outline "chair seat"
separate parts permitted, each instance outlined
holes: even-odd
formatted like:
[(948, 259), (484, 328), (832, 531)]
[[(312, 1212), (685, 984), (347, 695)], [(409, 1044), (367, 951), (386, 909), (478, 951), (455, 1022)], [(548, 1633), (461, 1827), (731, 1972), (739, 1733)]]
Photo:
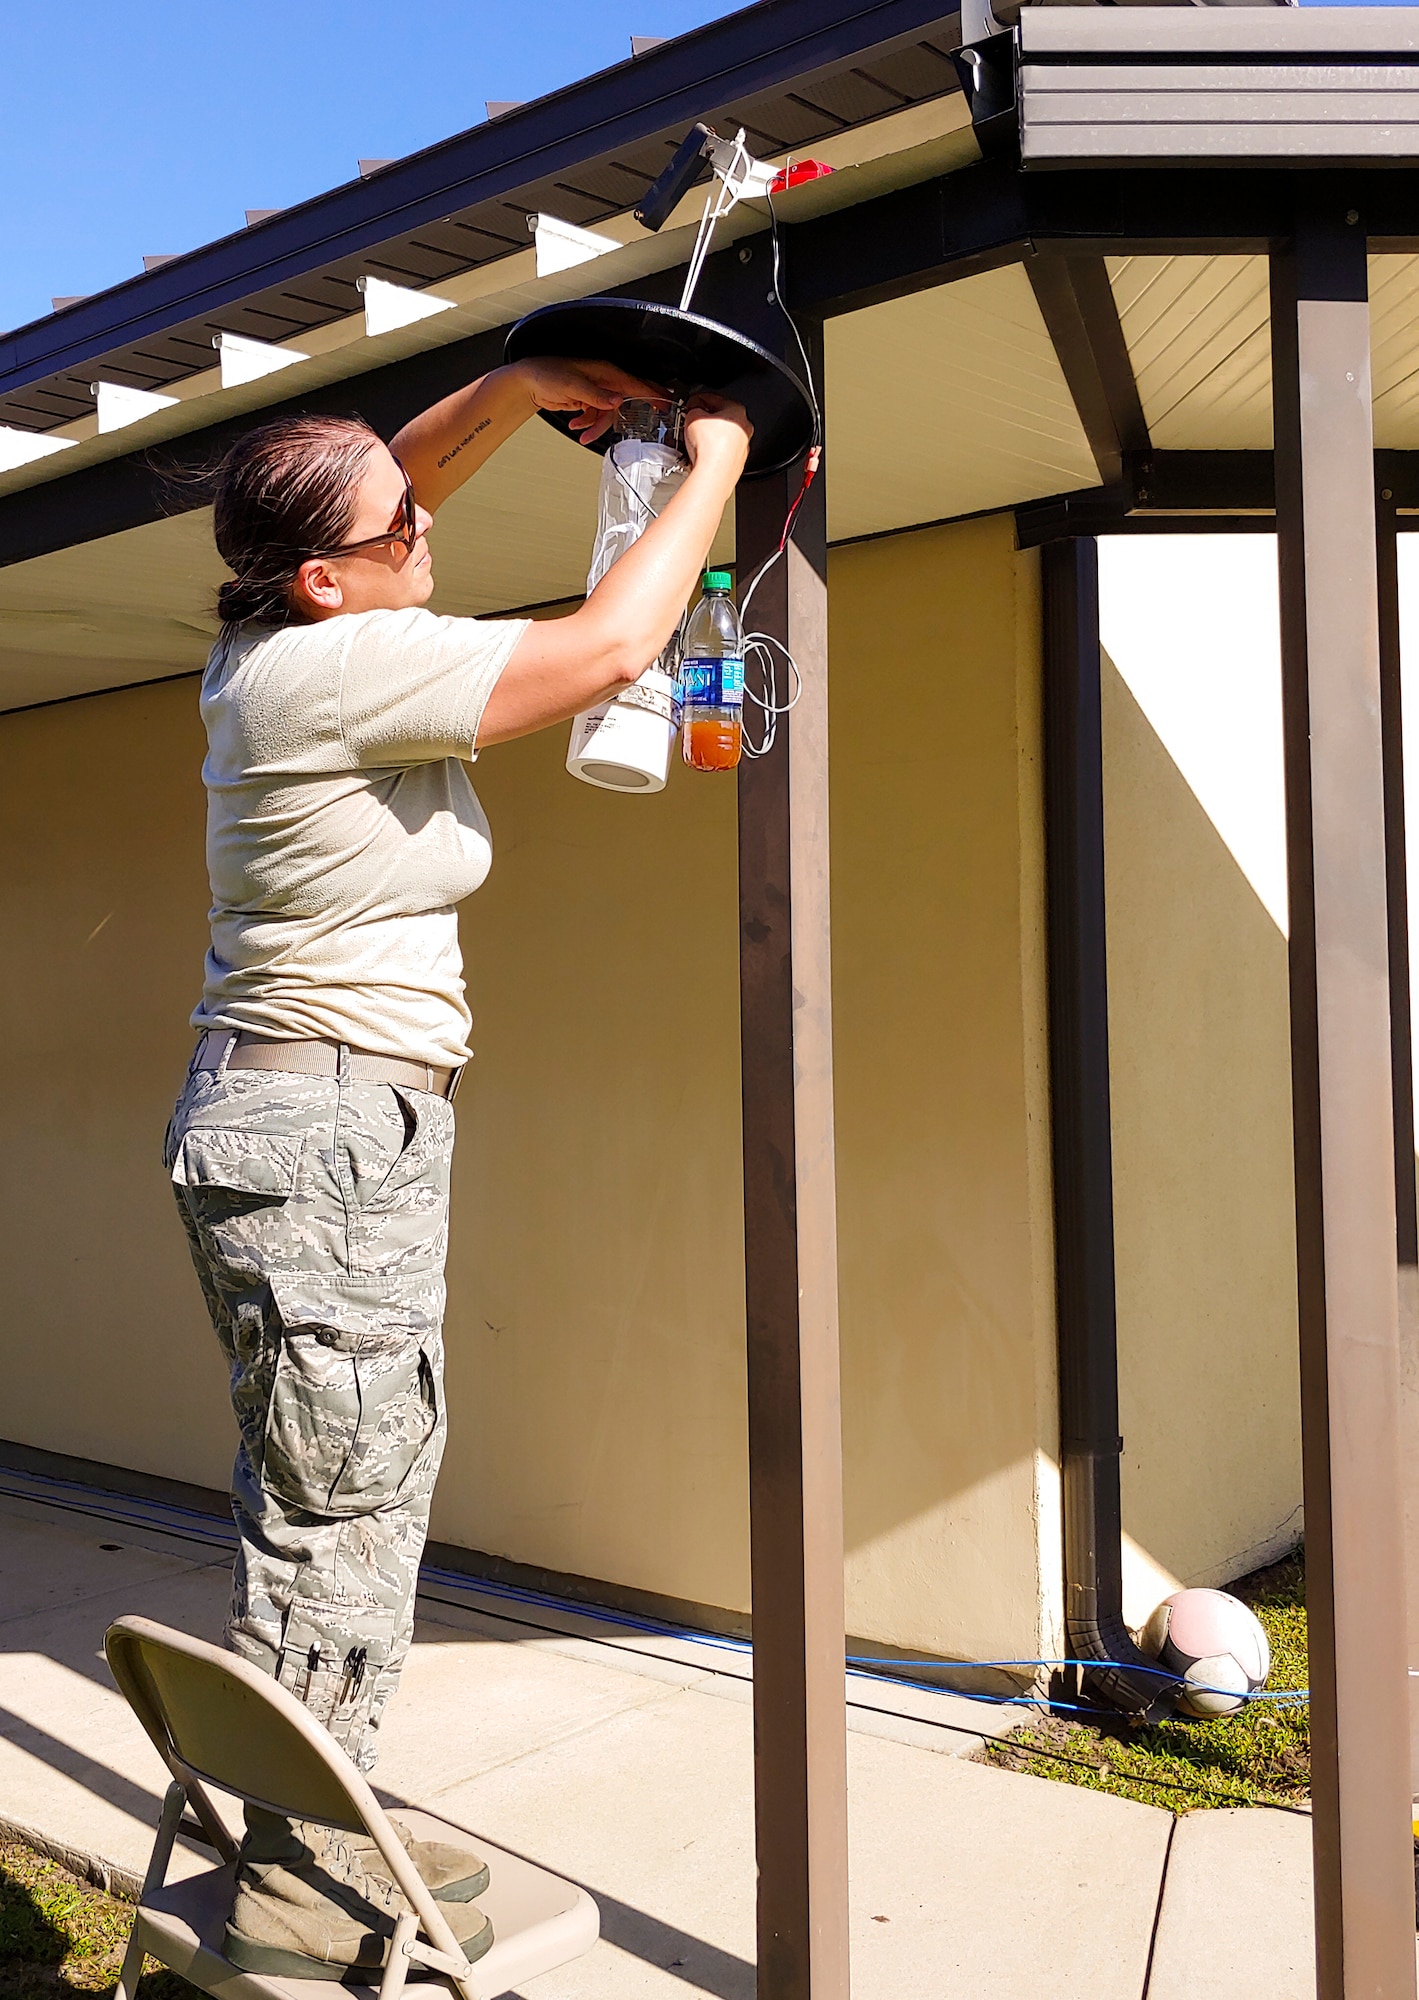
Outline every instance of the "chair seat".
[[(474, 1845), (489, 1867), (490, 1885), (476, 1904), (494, 1924), (495, 1945), (473, 1968), (475, 1990), (490, 2000), (586, 1951), (599, 1936), (599, 1914), (591, 1897), (580, 1888), (448, 1821), (424, 1811), (398, 1807), (399, 1817), (418, 1837)], [(279, 1979), (241, 1971), (223, 1956), (224, 1931), (234, 1896), (233, 1867), (229, 1864), (163, 1887), (144, 1898), (139, 1911), (148, 1949), (175, 1972), (221, 2000), (374, 2000), (379, 1985), (346, 1985), (336, 1981)], [(421, 1980), (415, 1991), (436, 1985), (452, 1991), (447, 1979)]]

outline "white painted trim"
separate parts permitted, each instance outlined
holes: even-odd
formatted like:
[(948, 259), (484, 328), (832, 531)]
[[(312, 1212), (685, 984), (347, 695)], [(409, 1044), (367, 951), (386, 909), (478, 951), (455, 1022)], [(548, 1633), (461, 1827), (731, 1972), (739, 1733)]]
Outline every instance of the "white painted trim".
[(310, 358), (304, 352), (223, 331), (213, 336), (213, 346), (219, 352), (221, 389), (229, 389), (266, 376), (292, 364)]
[(456, 302), (369, 276), (361, 276), (356, 283), (364, 296), (365, 337), (376, 337), (452, 308)]
[(98, 432), (102, 434), (122, 429), (177, 402), (177, 398), (113, 383), (100, 381), (92, 384), (91, 389), (97, 405)]
[(0, 425), (0, 471), (11, 470), (73, 446), (77, 440), (32, 433), (13, 427)]
[(577, 266), (622, 246), (614, 238), (569, 223), (548, 213), (528, 215), (528, 227), (535, 240), (537, 276), (541, 278)]

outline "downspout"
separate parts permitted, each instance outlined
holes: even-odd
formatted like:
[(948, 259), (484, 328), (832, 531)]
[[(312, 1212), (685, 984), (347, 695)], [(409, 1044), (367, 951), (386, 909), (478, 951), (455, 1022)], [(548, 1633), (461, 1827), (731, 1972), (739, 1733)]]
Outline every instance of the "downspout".
[(1121, 1494), (1106, 958), (1102, 741), (1097, 543), (1088, 536), (1049, 542), (1042, 549), (1046, 870), (1060, 1451), (1062, 1484), (1066, 1650), (1072, 1661), (1102, 1663), (1083, 1670), (1084, 1690), (1120, 1710), (1153, 1721), (1173, 1713), (1179, 1682), (1166, 1677), (1136, 1648), (1123, 1618)]

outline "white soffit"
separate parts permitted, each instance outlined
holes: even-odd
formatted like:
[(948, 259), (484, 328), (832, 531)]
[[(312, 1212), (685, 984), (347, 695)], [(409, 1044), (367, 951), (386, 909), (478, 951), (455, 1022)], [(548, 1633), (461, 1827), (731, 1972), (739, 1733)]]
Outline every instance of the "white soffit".
[(24, 563), (0, 567), (0, 648), (101, 658), (106, 652), (178, 668), (201, 663), (218, 627), (211, 611), (219, 583), (227, 574), (212, 544), (210, 511), (199, 510), (44, 555)]
[(355, 280), (364, 302), (364, 331), (367, 338), (373, 339), (456, 308), (455, 301), (421, 290), (364, 275)]
[(1419, 447), (1419, 257), (1387, 255), (1369, 259), (1371, 335), (1375, 441), (1379, 448), (1414, 449)]
[(125, 429), (176, 405), (177, 398), (100, 379), (91, 385), (97, 408), (97, 428), (99, 435)]
[[(1153, 444), (1160, 450), (1268, 450), (1272, 446), (1269, 275), (1264, 257), (1136, 257), (1108, 259), (1111, 279)], [(1375, 444), (1380, 448), (1419, 449), (1419, 257), (1386, 255), (1369, 259)]]
[(203, 664), (218, 624), (210, 611), (225, 571), (212, 545), (210, 511), (200, 510), (0, 568), (0, 708), (10, 708), (194, 670)]
[(826, 463), (830, 536), (836, 540), (994, 509), (1052, 494), (1098, 486), (1098, 473), (1024, 269), (1016, 264), (828, 321), (826, 329)]
[[(210, 510), (201, 509), (0, 569), (0, 710), (201, 669), (218, 628), (211, 606), (227, 573), (213, 546)], [(430, 537), (436, 587), (431, 609), (453, 615), (485, 615), (581, 597), (592, 544), (601, 460), (538, 421), (530, 422), (439, 511)], [(717, 562), (733, 560), (732, 511), (711, 552)]]
[(528, 227), (534, 238), (538, 278), (583, 264), (618, 248), (616, 239), (572, 224), (552, 215), (539, 212), (528, 217)]
[(1270, 450), (1272, 441), (1268, 262), (1265, 257), (1121, 257), (1106, 260), (1152, 443), (1159, 450)]
[(310, 359), (304, 351), (265, 342), (223, 331), (213, 336), (213, 345), (219, 356), (220, 385), (223, 391), (239, 387)]

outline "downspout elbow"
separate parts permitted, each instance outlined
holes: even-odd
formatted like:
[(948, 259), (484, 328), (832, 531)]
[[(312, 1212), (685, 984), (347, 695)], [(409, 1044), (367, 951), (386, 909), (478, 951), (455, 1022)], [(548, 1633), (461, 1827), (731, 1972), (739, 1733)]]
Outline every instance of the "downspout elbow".
[(1124, 1714), (1152, 1724), (1174, 1715), (1183, 1682), (1162, 1670), (1137, 1647), (1123, 1619), (1118, 1452), (1065, 1445), (1062, 1456), (1065, 1545), (1065, 1626), (1068, 1657), (1080, 1663), (1083, 1690)]

